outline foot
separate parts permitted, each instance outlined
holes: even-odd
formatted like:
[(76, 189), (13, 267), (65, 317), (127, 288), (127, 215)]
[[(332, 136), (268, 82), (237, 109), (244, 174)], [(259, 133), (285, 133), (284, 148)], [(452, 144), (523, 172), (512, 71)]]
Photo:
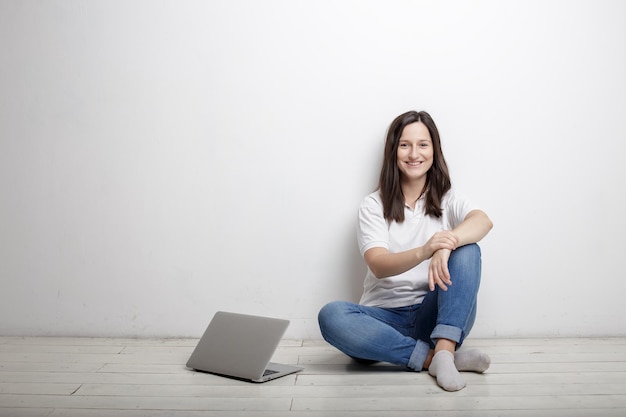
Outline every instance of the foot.
[(464, 371), (482, 373), (488, 369), (491, 361), (489, 356), (476, 349), (470, 349), (466, 350), (460, 350), (455, 353), (454, 358), (454, 363), (458, 371)]
[(466, 383), (459, 373), (455, 365), (455, 355), (447, 350), (441, 350), (436, 352), (429, 367), (428, 371), (431, 376), (436, 377), (437, 383), (440, 387), (447, 391), (458, 391), (465, 387)]

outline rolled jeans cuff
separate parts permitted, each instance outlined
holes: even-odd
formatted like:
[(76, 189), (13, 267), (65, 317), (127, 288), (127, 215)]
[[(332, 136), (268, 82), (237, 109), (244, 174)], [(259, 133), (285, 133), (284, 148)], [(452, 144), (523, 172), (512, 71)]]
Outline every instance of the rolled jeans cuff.
[(421, 340), (417, 340), (416, 345), (412, 353), (407, 366), (415, 371), (419, 372), (422, 370), (430, 349), (429, 344)]
[(446, 325), (438, 324), (435, 328), (431, 334), (431, 339), (434, 345), (438, 339), (446, 339), (451, 340), (459, 344), (462, 342), (463, 330), (457, 327)]

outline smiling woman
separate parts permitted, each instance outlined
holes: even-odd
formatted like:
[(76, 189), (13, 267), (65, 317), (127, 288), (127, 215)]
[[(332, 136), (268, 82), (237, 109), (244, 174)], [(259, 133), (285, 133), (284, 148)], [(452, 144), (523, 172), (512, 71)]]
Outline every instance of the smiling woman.
[(426, 368), (444, 390), (457, 391), (466, 385), (459, 371), (484, 372), (489, 366), (491, 358), (477, 350), (466, 350), (456, 353), (473, 326), (481, 272), (481, 254), (477, 244), (493, 226), (486, 214), (468, 201), (455, 195), (451, 190), (451, 184), (436, 125), (428, 113), (411, 111), (398, 116), (391, 124), (388, 131), (378, 190), (365, 198), (360, 206), (358, 237), (360, 249), (368, 268), (361, 303), (339, 302), (328, 303), (319, 313), (319, 323), (323, 338), (349, 356), (359, 360), (388, 362), (418, 371)]
[(414, 122), (405, 127), (399, 140), (397, 155), (397, 161), (398, 167), (402, 175), (404, 202), (413, 209), (424, 188), (427, 174), (433, 163), (433, 151), (432, 140), (428, 129), (424, 123), (420, 122)]
[[(417, 199), (423, 194), (427, 195), (426, 202), (426, 213), (437, 217), (441, 215), (441, 198), (451, 187), (447, 164), (443, 155), (439, 133), (436, 125), (430, 115), (426, 112), (409, 111), (397, 117), (390, 125), (384, 153), (383, 164), (380, 175), (379, 184), (384, 205), (384, 217), (401, 223), (404, 219), (404, 207), (406, 203), (414, 206)], [(402, 170), (407, 167), (407, 162), (426, 162), (424, 171), (425, 175), (409, 175)], [(406, 156), (405, 151), (409, 145), (420, 147), (425, 146), (424, 151), (412, 156), (410, 150)], [(428, 158), (428, 148), (430, 148), (430, 158)]]

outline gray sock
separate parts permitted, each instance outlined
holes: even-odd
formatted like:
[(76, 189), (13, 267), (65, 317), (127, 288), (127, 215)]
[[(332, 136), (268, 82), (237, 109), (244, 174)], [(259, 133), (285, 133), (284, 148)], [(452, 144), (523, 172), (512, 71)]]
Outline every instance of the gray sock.
[(465, 371), (482, 373), (488, 369), (491, 361), (488, 355), (483, 353), (477, 349), (470, 349), (466, 350), (460, 350), (455, 353), (454, 363), (458, 371)]
[(440, 350), (433, 357), (430, 365), (428, 371), (431, 376), (436, 377), (437, 383), (440, 387), (447, 391), (457, 391), (465, 387), (466, 384), (456, 368), (454, 355), (450, 352), (445, 350)]

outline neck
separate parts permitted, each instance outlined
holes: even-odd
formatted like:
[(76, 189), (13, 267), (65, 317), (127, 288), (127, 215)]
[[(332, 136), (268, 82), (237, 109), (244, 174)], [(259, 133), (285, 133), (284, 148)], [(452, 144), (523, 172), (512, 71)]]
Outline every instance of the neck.
[(402, 192), (405, 199), (405, 204), (409, 205), (410, 207), (414, 208), (415, 204), (420, 197), (423, 193), (425, 189), (425, 181), (414, 181), (410, 182), (403, 182), (401, 185)]

